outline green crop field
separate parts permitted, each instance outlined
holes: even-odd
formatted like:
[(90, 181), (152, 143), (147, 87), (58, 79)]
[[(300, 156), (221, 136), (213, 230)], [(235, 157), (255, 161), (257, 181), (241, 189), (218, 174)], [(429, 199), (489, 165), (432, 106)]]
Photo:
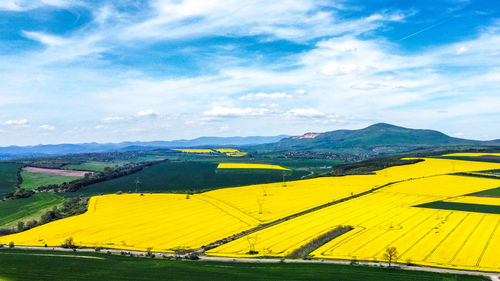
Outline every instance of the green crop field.
[[(500, 187), (496, 188), (483, 191), (476, 193), (476, 194), (480, 195), (495, 196), (499, 196), (500, 198)], [(499, 184), (500, 186), (500, 182), (499, 180)]]
[[(119, 191), (127, 192), (135, 190), (135, 183), (136, 179), (140, 179), (139, 191), (144, 192), (187, 192), (191, 191), (195, 192), (205, 190), (254, 184), (276, 182), (283, 181), (282, 175), (274, 172), (264, 173), (255, 172), (237, 173), (216, 173), (217, 163), (192, 161), (185, 162), (164, 162), (147, 167), (141, 171), (130, 175), (99, 183), (87, 186), (78, 191), (77, 194), (89, 194), (112, 193)], [(286, 177), (286, 180), (292, 180), (297, 179), (309, 173), (303, 171), (294, 171)]]
[(78, 177), (74, 177), (54, 175), (40, 173), (36, 173), (23, 171), (21, 173), (23, 180), (20, 186), (25, 189), (34, 189), (40, 186), (44, 186), (52, 184), (61, 184), (65, 182), (70, 182), (74, 180), (78, 179)]
[(13, 191), (15, 191), (15, 185), (17, 181), (17, 170), (22, 167), (22, 164), (2, 162), (0, 162), (0, 199), (3, 198), (4, 194), (9, 193)]
[(500, 214), (500, 206), (490, 205), (471, 204), (467, 203), (449, 202), (438, 201), (424, 204), (416, 206), (417, 207), (437, 209), (451, 210), (455, 210), (472, 212), (487, 213), (496, 214)]
[(28, 198), (17, 199), (0, 202), (0, 228), (13, 226), (20, 220), (26, 220), (40, 217), (46, 210), (50, 209), (54, 206), (61, 204), (64, 200), (63, 198), (53, 193), (38, 193)]
[(0, 249), (0, 280), (7, 280), (150, 280), (232, 280), (236, 281), (250, 280), (254, 281), (265, 280), (334, 280), (338, 281), (347, 280), (366, 280), (403, 281), (407, 280), (432, 281), (461, 280), (465, 281), (482, 280), (489, 280), (485, 277), (464, 275), (446, 274), (418, 271), (408, 271), (392, 268), (387, 268), (326, 264), (270, 263), (246, 263), (202, 261), (168, 260), (160, 258), (144, 258), (93, 253), (42, 251), (33, 251), (10, 249)]
[(471, 161), (486, 162), (499, 163), (500, 161), (500, 157), (496, 158), (475, 157), (457, 156), (438, 156), (434, 158), (438, 158), (449, 159), (460, 160)]
[(117, 162), (119, 161), (108, 162), (90, 161), (80, 164), (71, 164), (63, 166), (62, 169), (69, 170), (73, 170), (94, 171), (102, 171), (107, 167), (113, 168), (121, 165), (125, 162)]

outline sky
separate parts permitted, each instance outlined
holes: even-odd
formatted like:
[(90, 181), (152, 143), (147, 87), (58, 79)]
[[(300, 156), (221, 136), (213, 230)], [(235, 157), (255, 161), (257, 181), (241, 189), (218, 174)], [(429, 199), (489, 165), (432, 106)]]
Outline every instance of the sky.
[(283, 134), (294, 135), (343, 129), (359, 129), (379, 121), (412, 128), (436, 129), (454, 137), (486, 140), (500, 138), (500, 2), (488, 0), (401, 1), (393, 0), (354, 1), (290, 0), (269, 1), (205, 0), (98, 1), (80, 0), (0, 0), (0, 146), (58, 143), (105, 142), (189, 139), (201, 136), (266, 136)]

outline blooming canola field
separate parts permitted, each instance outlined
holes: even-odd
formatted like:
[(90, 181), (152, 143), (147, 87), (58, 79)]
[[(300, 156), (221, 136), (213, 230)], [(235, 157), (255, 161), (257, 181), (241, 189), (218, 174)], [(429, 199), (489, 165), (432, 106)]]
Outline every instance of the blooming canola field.
[(262, 169), (279, 170), (283, 170), (288, 171), (291, 170), (278, 165), (264, 164), (243, 163), (219, 163), (217, 169)]
[[(355, 227), (353, 231), (334, 239), (311, 254), (318, 258), (355, 259), (368, 260), (384, 260), (383, 254), (388, 246), (396, 247), (399, 253), (397, 258), (401, 262), (410, 262), (423, 265), (452, 267), (462, 269), (500, 271), (500, 258), (498, 251), (500, 244), (500, 214), (492, 214), (450, 210), (431, 209), (418, 207), (418, 205), (472, 193), (500, 186), (500, 181), (493, 179), (453, 176), (440, 176), (398, 183), (360, 199), (359, 202), (351, 202), (352, 206), (364, 207), (364, 212), (355, 219), (347, 223)], [(373, 213), (380, 207), (388, 210), (374, 217)], [(469, 199), (466, 203), (483, 204), (480, 200)], [(370, 204), (366, 204), (363, 200), (372, 200)], [(400, 201), (396, 198), (403, 195)], [(393, 199), (383, 200), (388, 197)]]
[[(474, 226), (482, 219), (486, 219), (489, 224), (493, 223), (484, 235), (496, 237), (491, 242), (500, 243), (500, 234), (497, 238), (493, 233), (495, 224), (500, 220), (500, 215), (481, 214), (456, 211), (438, 210), (413, 207), (417, 205), (490, 188), (498, 187), (500, 183), (496, 180), (490, 179), (444, 175), (397, 183), (366, 195), (321, 209), (252, 234), (251, 247), (248, 240), (241, 238), (209, 251), (209, 255), (242, 257), (249, 256), (286, 256), (321, 234), (342, 225), (351, 225), (354, 229), (324, 245), (311, 254), (317, 258), (376, 260), (383, 260), (384, 250), (389, 246), (396, 246), (404, 263), (410, 260), (415, 263), (434, 265), (445, 264), (447, 257), (441, 251), (460, 248), (460, 243), (439, 248), (435, 243), (445, 238), (459, 224), (463, 229), (455, 234), (462, 235), (465, 240), (468, 234), (474, 230)], [(446, 241), (448, 244), (458, 240), (455, 236)], [(251, 248), (259, 253), (252, 255), (247, 255)], [(449, 265), (463, 267), (469, 265), (457, 263)], [(477, 245), (483, 250), (488, 239), (484, 239), (484, 245)], [(464, 251), (462, 255), (469, 256), (470, 252)], [(483, 265), (489, 269), (490, 264)], [(431, 257), (426, 255), (435, 252)], [(462, 221), (466, 216), (468, 221)], [(475, 243), (473, 239), (468, 243)]]
[[(497, 253), (500, 248), (500, 215), (416, 207), (421, 204), (438, 201), (475, 201), (466, 195), (500, 186), (499, 179), (480, 177), (449, 175), (455, 173), (500, 169), (500, 163), (429, 158), (422, 161), (414, 164), (390, 167), (368, 175), (357, 175), (338, 177), (325, 177), (303, 180), (220, 189), (193, 195), (177, 194), (129, 194), (96, 196), (91, 198), (88, 211), (84, 214), (52, 222), (21, 233), (0, 237), (0, 244), (7, 244), (11, 241), (18, 245), (43, 246), (58, 246), (70, 237), (80, 246), (171, 252), (177, 249), (195, 249), (260, 225), (303, 212), (305, 213), (242, 237), (207, 251), (207, 255), (237, 257), (268, 256), (286, 256), (315, 238), (339, 226), (350, 226), (354, 229), (335, 238), (311, 253), (315, 258), (383, 260), (384, 250), (389, 246), (397, 247), (399, 254), (398, 261), (427, 265), (468, 269), (500, 271), (500, 257)], [(492, 199), (484, 201), (497, 202)]]
[(0, 244), (12, 241), (17, 245), (44, 246), (59, 246), (67, 239), (72, 237), (76, 245), (88, 247), (100, 247), (136, 250), (146, 250), (150, 249), (155, 251), (172, 252), (178, 249), (193, 249), (256, 226), (258, 222), (236, 210), (226, 207), (221, 204), (215, 206), (213, 202), (194, 195), (187, 199), (185, 194), (129, 194), (115, 195), (93, 196), (89, 202), (88, 211), (84, 214), (56, 221), (16, 234), (0, 238)]

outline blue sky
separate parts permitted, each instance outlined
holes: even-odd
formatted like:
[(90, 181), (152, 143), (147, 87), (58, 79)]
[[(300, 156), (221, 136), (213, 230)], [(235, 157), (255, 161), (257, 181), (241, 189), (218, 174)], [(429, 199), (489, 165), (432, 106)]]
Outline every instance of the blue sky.
[(477, 139), (500, 139), (500, 2), (455, 0), (443, 1), (258, 1), (209, 0), (197, 1), (170, 1), (0, 0), (0, 145), (26, 145), (46, 143), (113, 142), (129, 140), (164, 140), (213, 136), (298, 134), (347, 128), (359, 128), (378, 122), (385, 122), (408, 127), (437, 129), (453, 136)]

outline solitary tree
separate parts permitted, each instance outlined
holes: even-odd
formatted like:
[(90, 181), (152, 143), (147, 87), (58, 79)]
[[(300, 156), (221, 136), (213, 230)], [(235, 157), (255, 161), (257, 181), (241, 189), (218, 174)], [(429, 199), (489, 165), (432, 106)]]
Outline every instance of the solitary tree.
[(62, 245), (61, 243), (61, 247), (65, 248), (74, 249), (77, 247), (74, 243), (73, 241), (73, 237), (69, 237), (69, 239), (68, 237)]
[(386, 259), (388, 261), (389, 265), (389, 267), (391, 267), (392, 261), (397, 259), (398, 255), (398, 253), (396, 247), (392, 246), (386, 248), (386, 252), (384, 254), (384, 259)]

